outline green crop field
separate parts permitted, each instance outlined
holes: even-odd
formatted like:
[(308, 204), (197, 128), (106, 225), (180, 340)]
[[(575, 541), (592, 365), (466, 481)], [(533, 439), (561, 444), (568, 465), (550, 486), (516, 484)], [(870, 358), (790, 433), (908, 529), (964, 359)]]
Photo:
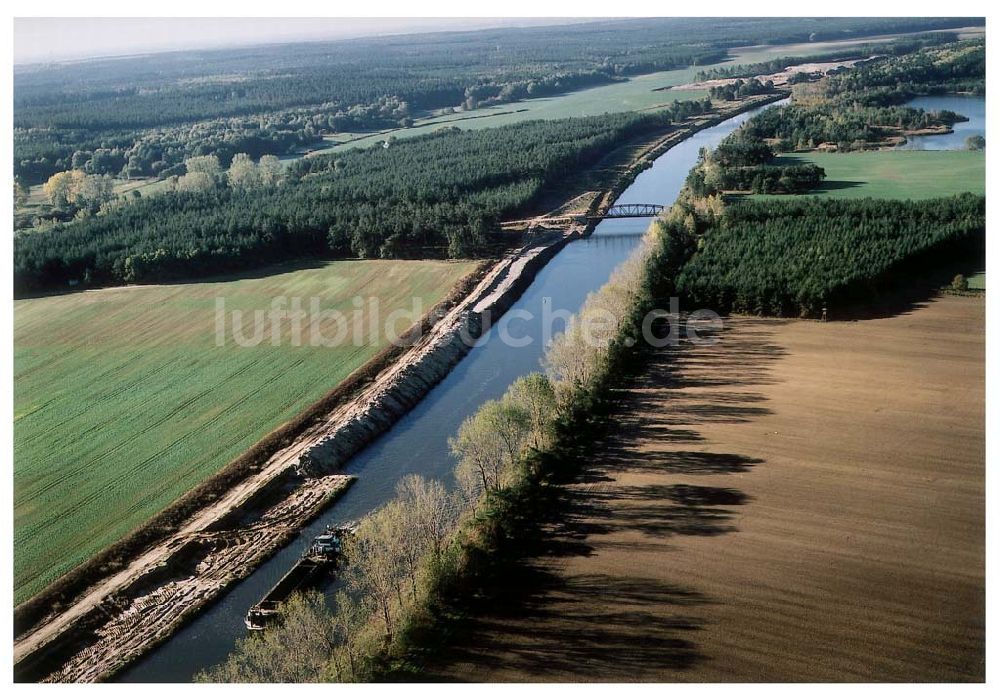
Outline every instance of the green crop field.
[[(397, 308), (411, 310), (411, 298), (419, 298), (424, 312), (475, 266), (472, 262), (371, 260), (331, 262), (268, 276), (188, 284), (115, 288), (14, 302), (15, 602), (24, 601), (62, 574), (133, 529), (322, 396), (385, 345), (384, 329), (371, 344), (367, 330), (370, 298), (379, 298), (381, 319)], [(280, 343), (273, 346), (267, 321), (263, 346), (236, 346), (231, 319), (219, 347), (216, 326), (216, 298), (224, 298), (226, 310), (243, 310), (243, 335), (254, 335), (253, 310), (268, 310), (276, 296), (301, 299), (303, 310), (309, 311), (312, 297), (319, 298), (322, 310), (340, 309), (350, 320), (359, 295), (367, 306), (358, 346), (351, 339), (341, 346), (310, 346), (311, 334), (306, 328), (300, 346), (293, 345), (289, 320), (279, 329)], [(321, 334), (331, 341), (338, 328), (327, 313)], [(400, 332), (414, 320), (404, 316), (396, 325)]]
[(778, 158), (780, 163), (813, 163), (825, 169), (827, 176), (823, 184), (809, 194), (841, 198), (857, 198), (926, 199), (968, 192), (985, 194), (985, 156), (983, 152), (958, 151), (894, 151), (888, 150), (842, 154), (832, 153), (784, 155)]

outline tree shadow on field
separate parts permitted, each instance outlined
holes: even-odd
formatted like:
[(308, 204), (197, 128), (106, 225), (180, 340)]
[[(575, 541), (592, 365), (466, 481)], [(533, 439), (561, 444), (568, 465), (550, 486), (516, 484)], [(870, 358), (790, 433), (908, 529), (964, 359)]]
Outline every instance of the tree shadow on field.
[(967, 278), (986, 269), (984, 255), (967, 252), (956, 257), (945, 253), (930, 258), (911, 267), (898, 268), (887, 272), (879, 286), (849, 306), (830, 310), (829, 318), (842, 321), (876, 319), (908, 314), (927, 306), (941, 294), (943, 288), (949, 286), (956, 275), (961, 274)]
[(862, 187), (868, 184), (867, 182), (844, 180), (826, 180), (814, 189), (814, 192), (822, 194), (824, 192)]
[(764, 460), (708, 447), (702, 428), (707, 424), (742, 424), (772, 414), (759, 387), (775, 382), (772, 367), (786, 352), (773, 341), (781, 320), (728, 319), (716, 345), (696, 347), (688, 342), (643, 354), (643, 366), (622, 384), (621, 396), (604, 428), (571, 454), (580, 460), (573, 471), (545, 489), (544, 510), (535, 527), (517, 538), (520, 557), (497, 571), (485, 596), (460, 624), (460, 631), (423, 679), (456, 680), (667, 681), (673, 671), (691, 668), (706, 660), (690, 634), (711, 625), (707, 609), (712, 596), (670, 578), (670, 555), (678, 550), (675, 538), (709, 539), (737, 531), (738, 512), (753, 499), (734, 485)]
[[(461, 663), (482, 673), (476, 679), (491, 680), (491, 670), (504, 670), (501, 679), (550, 679), (588, 681), (638, 680), (651, 669), (687, 669), (703, 658), (685, 635), (702, 627), (700, 618), (670, 613), (671, 609), (704, 605), (709, 602), (703, 594), (658, 580), (615, 578), (602, 574), (582, 574), (566, 578), (527, 562), (521, 562), (522, 572), (513, 575), (500, 599), (508, 605), (478, 620), (476, 633), (469, 645), (461, 648)], [(446, 673), (429, 676), (437, 681), (460, 681), (466, 676)]]

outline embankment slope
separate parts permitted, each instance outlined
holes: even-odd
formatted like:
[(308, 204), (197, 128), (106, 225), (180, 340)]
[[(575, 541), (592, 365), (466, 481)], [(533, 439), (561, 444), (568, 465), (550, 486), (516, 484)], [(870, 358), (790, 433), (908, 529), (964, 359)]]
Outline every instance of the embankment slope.
[(565, 502), (558, 520), (545, 527), (541, 550), (523, 566), (525, 579), (500, 600), (504, 611), (481, 616), (471, 626), (476, 635), (443, 658), (431, 677), (483, 681), (627, 680), (632, 681), (960, 681), (984, 679), (984, 300), (975, 297), (943, 296), (892, 318), (843, 323), (732, 318), (715, 347), (685, 346), (658, 354), (630, 388), (612, 436), (601, 442), (583, 477), (564, 488)]

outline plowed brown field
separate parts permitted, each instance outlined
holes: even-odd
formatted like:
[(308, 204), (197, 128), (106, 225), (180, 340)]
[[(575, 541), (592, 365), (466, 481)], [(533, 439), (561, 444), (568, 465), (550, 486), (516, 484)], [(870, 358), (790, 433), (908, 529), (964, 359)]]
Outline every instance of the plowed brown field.
[(441, 659), (432, 677), (482, 681), (749, 681), (982, 680), (984, 676), (984, 380), (984, 299), (946, 295), (896, 317), (844, 323), (730, 318), (717, 347), (685, 346), (657, 355), (630, 390), (612, 436), (600, 444), (583, 477), (566, 488), (566, 508), (559, 521), (545, 528), (545, 548), (524, 567), (531, 578), (503, 608), (473, 623), (474, 635)]

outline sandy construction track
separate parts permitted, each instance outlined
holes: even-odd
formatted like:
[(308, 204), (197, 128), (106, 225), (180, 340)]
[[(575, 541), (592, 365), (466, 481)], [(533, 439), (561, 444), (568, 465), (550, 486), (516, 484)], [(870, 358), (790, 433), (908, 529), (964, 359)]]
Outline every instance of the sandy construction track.
[(672, 90), (697, 90), (730, 85), (738, 81), (747, 81), (751, 79), (757, 79), (762, 83), (770, 81), (777, 86), (787, 85), (790, 78), (794, 75), (801, 73), (814, 73), (827, 74), (841, 67), (852, 67), (863, 60), (854, 59), (850, 60), (804, 63), (790, 66), (778, 72), (750, 77), (732, 78), (719, 78), (689, 83), (671, 87)]
[(843, 323), (732, 318), (719, 346), (661, 354), (631, 390), (616, 434), (602, 444), (586, 476), (568, 487), (560, 521), (546, 528), (541, 554), (525, 564), (526, 579), (504, 602), (504, 610), (473, 622), (474, 635), (430, 674), (436, 678), (483, 681), (733, 681), (984, 680), (984, 299), (945, 295), (898, 317)]
[(141, 579), (145, 584), (133, 587), (134, 597), (126, 591), (117, 593), (100, 606), (108, 618), (94, 633), (93, 642), (74, 655), (57, 671), (46, 678), (44, 682), (93, 682), (101, 679), (169, 634), (203, 604), (252, 570), (256, 563), (255, 557), (268, 554), (284, 545), (307, 518), (313, 516), (334, 496), (345, 489), (352, 479), (348, 476), (327, 476), (319, 479), (308, 479), (291, 495), (246, 525), (205, 531), (175, 539), (171, 562), (150, 567)]

